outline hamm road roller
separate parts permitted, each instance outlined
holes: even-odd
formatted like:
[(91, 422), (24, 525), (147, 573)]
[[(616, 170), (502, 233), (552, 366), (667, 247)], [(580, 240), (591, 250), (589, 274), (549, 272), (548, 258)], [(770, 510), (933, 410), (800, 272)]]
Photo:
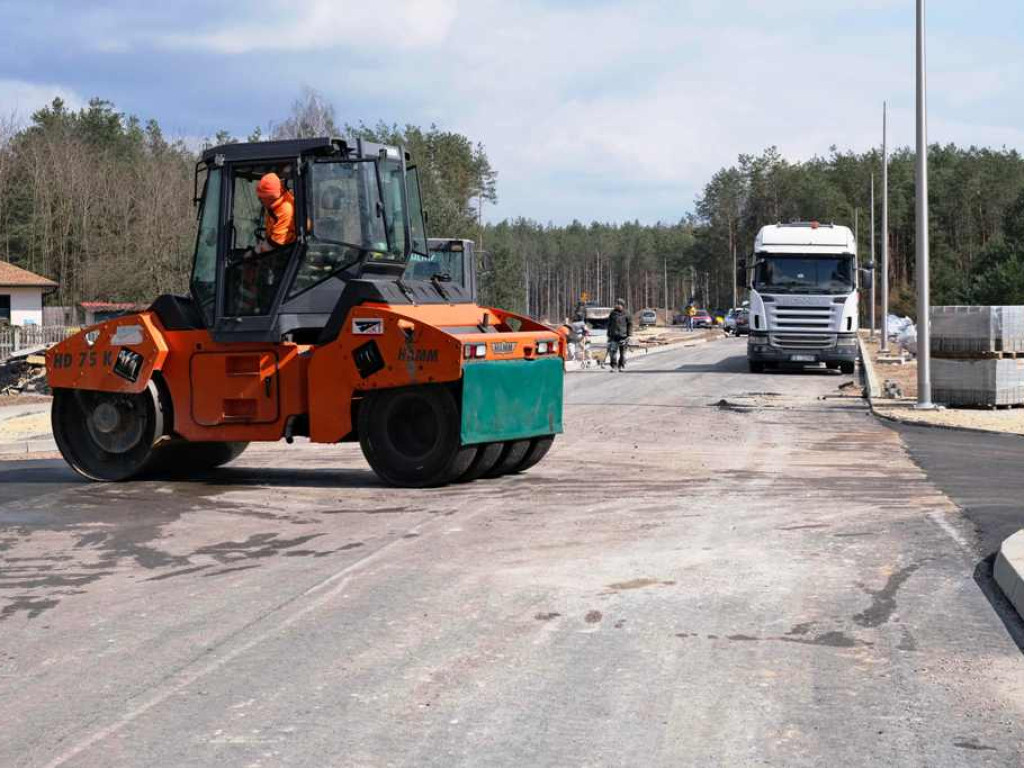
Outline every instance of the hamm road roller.
[[(198, 229), (189, 296), (163, 295), (147, 310), (87, 328), (47, 352), (48, 379), (53, 390), (52, 426), (61, 454), (78, 473), (96, 481), (123, 481), (151, 472), (201, 472), (233, 460), (252, 442), (308, 437), (314, 443), (358, 441), (370, 466), (385, 482), (398, 486), (425, 487), (525, 471), (543, 458), (562, 429), (564, 348), (559, 335), (528, 317), (478, 305), (466, 285), (441, 272), (419, 280), (407, 264), (429, 256), (417, 171), (405, 150), (356, 139), (322, 138), (225, 145), (204, 152), (196, 167)], [(280, 230), (279, 210), (261, 202), (262, 180), (273, 174), (293, 208), (292, 234), (280, 246), (267, 232)]]

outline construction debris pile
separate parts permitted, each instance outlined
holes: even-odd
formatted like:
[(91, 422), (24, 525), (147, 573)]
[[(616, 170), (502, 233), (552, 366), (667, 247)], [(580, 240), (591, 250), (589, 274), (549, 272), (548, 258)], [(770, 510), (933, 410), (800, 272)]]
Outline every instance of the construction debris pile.
[(931, 349), (933, 356), (931, 370), (934, 400), (939, 403), (952, 406), (983, 406), (987, 407), (1024, 405), (1024, 306), (947, 306), (931, 308)]
[(37, 349), (27, 350), (16, 353), (0, 363), (0, 396), (6, 396), (22, 394), (29, 394), (50, 395), (50, 390), (46, 378), (45, 347)]

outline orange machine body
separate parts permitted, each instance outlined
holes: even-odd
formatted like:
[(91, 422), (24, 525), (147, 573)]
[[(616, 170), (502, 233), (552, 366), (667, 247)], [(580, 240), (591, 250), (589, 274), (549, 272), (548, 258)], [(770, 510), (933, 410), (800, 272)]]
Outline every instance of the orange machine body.
[(308, 434), (313, 442), (332, 443), (354, 438), (354, 408), (362, 394), (381, 389), (427, 384), (456, 383), (461, 379), (469, 345), (475, 363), (537, 359), (539, 342), (546, 342), (551, 351), (542, 356), (564, 356), (564, 343), (555, 332), (528, 318), (471, 304), (394, 306), (365, 304), (352, 308), (338, 337), (321, 345), (242, 343), (216, 344), (207, 330), (167, 331), (150, 311), (114, 319), (89, 328), (50, 349), (46, 355), (50, 387), (139, 394), (155, 378), (171, 406), (172, 432), (190, 441), (231, 442), (276, 441), (290, 434)]

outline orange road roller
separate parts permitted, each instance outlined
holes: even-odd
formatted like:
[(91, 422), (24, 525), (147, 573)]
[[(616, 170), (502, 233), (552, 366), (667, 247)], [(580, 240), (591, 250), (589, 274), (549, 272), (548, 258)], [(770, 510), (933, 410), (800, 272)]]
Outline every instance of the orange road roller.
[[(479, 305), (466, 285), (441, 271), (406, 270), (409, 263), (429, 258), (417, 170), (405, 150), (356, 139), (320, 138), (226, 145), (205, 151), (196, 167), (198, 230), (189, 296), (163, 295), (147, 310), (92, 326), (47, 351), (48, 380), (53, 390), (52, 426), (61, 454), (78, 473), (96, 481), (122, 481), (149, 474), (202, 472), (235, 459), (251, 442), (291, 441), (299, 435), (319, 444), (358, 440), (369, 465), (387, 484), (419, 488), (521, 472), (541, 461), (562, 429), (564, 343), (555, 332), (530, 318)], [(293, 207), (293, 231), (283, 245), (273, 239), (282, 222), (261, 197), (260, 181), (274, 174)]]

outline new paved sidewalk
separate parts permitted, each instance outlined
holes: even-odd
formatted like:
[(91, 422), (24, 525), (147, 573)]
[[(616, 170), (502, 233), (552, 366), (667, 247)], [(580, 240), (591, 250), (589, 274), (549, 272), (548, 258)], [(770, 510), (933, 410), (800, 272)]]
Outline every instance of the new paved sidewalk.
[(57, 448), (52, 436), (49, 419), (50, 402), (30, 402), (29, 403), (0, 406), (0, 456), (5, 458), (33, 453), (54, 453)]

